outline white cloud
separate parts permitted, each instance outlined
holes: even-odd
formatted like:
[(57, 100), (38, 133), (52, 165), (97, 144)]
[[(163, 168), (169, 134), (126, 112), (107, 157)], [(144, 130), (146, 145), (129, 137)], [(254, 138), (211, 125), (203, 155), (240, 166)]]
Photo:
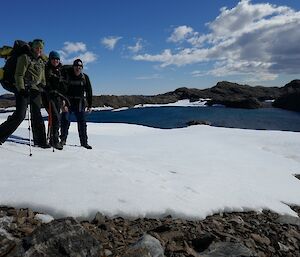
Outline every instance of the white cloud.
[(207, 55), (209, 50), (205, 49), (185, 49), (175, 54), (174, 55), (170, 49), (165, 49), (161, 54), (155, 55), (143, 54), (145, 55), (137, 55), (133, 57), (134, 60), (138, 60), (155, 62), (159, 62), (161, 63), (161, 67), (165, 67), (170, 65), (183, 66), (189, 64), (195, 63), (208, 60)]
[(108, 37), (106, 37), (101, 40), (101, 42), (107, 49), (112, 50), (114, 49), (117, 43), (121, 38), (122, 40), (122, 37), (112, 36)]
[(196, 70), (192, 72), (191, 73), (192, 77), (201, 77), (209, 74), (208, 73), (207, 71)]
[(143, 46), (142, 43), (142, 39), (138, 39), (135, 45), (133, 46), (128, 46), (128, 48), (131, 52), (136, 53), (142, 50)]
[(185, 39), (191, 35), (193, 34), (194, 29), (185, 25), (182, 26), (178, 26), (180, 27), (175, 28), (172, 34), (167, 40), (167, 41), (172, 42), (179, 42)]
[(89, 51), (86, 52), (81, 54), (77, 56), (73, 57), (73, 60), (77, 59), (81, 59), (84, 64), (90, 63), (96, 61), (97, 59), (97, 55)]
[(64, 42), (64, 46), (62, 50), (66, 53), (69, 54), (78, 52), (82, 52), (86, 51), (86, 44), (85, 44), (82, 42), (72, 42), (66, 41), (68, 42)]
[(64, 64), (72, 64), (74, 60), (79, 58), (83, 61), (84, 65), (91, 63), (97, 60), (97, 56), (96, 54), (92, 52), (87, 50), (86, 44), (82, 42), (72, 42), (66, 41), (68, 42), (64, 42), (64, 46), (59, 52), (61, 56), (61, 59)]
[[(189, 48), (177, 50), (165, 49), (159, 54), (152, 55), (148, 54), (133, 56), (134, 60), (158, 62), (162, 68), (171, 65), (180, 66), (210, 61), (215, 62), (215, 66), (208, 72), (212, 75), (217, 76), (223, 76), (231, 74), (243, 74), (249, 76), (260, 76), (264, 79), (271, 80), (275, 78), (281, 73), (290, 74), (298, 74), (300, 63), (300, 32), (299, 28), (300, 22), (300, 13), (288, 7), (272, 5), (268, 3), (252, 4), (250, 0), (241, 0), (233, 9), (222, 8), (218, 17), (207, 25), (210, 31), (206, 34), (202, 34), (185, 25), (177, 27), (168, 39), (169, 42), (184, 43), (190, 44)], [(192, 76), (198, 76), (195, 72)]]

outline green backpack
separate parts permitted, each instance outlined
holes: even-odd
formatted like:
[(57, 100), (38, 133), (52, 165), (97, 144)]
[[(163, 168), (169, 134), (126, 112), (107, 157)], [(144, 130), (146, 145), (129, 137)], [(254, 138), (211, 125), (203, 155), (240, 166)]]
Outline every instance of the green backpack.
[(18, 57), (24, 54), (29, 54), (31, 53), (31, 49), (30, 44), (24, 41), (20, 40), (15, 40), (13, 48), (5, 46), (1, 48), (0, 49), (0, 57), (5, 58), (6, 60), (4, 67), (1, 69), (0, 74), (0, 82), (3, 88), (11, 92), (15, 93), (16, 91), (14, 75), (15, 73), (17, 62)]

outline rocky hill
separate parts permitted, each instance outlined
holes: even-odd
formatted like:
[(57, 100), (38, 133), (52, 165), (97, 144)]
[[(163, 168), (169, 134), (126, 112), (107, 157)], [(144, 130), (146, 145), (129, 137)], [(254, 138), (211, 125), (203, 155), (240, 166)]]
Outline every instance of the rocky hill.
[[(190, 101), (195, 101), (201, 98), (205, 99), (209, 98), (208, 105), (219, 104), (235, 108), (259, 108), (264, 106), (264, 101), (266, 100), (275, 99), (275, 106), (281, 108), (293, 110), (299, 110), (300, 80), (294, 80), (283, 87), (270, 87), (242, 85), (235, 83), (225, 81), (219, 82), (211, 88), (203, 89), (189, 88), (183, 87), (167, 93), (150, 96), (136, 95), (125, 95), (121, 96), (109, 95), (93, 96), (93, 106), (98, 107), (109, 106), (114, 108), (129, 107), (140, 104), (162, 104), (175, 102), (184, 99), (190, 99)], [(8, 94), (0, 96), (0, 107), (5, 107), (14, 106), (13, 96)]]
[(185, 87), (179, 88), (174, 91), (152, 96), (94, 96), (94, 102), (95, 106), (111, 106), (115, 108), (126, 107), (130, 107), (139, 104), (159, 104), (175, 102), (184, 99), (190, 99), (190, 101), (196, 101), (200, 98), (207, 99), (207, 98), (211, 99), (208, 103), (209, 105), (218, 104), (222, 104), (229, 107), (246, 108), (257, 108), (262, 107), (262, 101), (270, 99), (276, 99), (282, 95), (281, 88), (275, 87), (265, 87), (259, 86), (253, 87), (246, 85), (242, 85), (225, 81), (221, 82), (218, 82), (216, 86), (206, 89), (187, 88)]
[(294, 111), (300, 111), (300, 80), (294, 80), (284, 86), (281, 90), (282, 94), (281, 96), (277, 98), (273, 105), (274, 105), (275, 107), (282, 108)]

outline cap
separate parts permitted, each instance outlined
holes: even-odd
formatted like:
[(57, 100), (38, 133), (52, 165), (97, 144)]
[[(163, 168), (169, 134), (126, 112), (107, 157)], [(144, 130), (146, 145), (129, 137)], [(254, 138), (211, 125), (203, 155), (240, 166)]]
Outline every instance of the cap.
[(53, 59), (59, 59), (60, 61), (60, 54), (59, 53), (55, 51), (51, 51), (49, 54), (49, 58), (50, 60)]
[(32, 42), (32, 48), (37, 48), (35, 47), (44, 48), (44, 44), (43, 40), (39, 39), (34, 39)]
[(83, 67), (83, 64), (81, 60), (80, 59), (76, 59), (73, 63), (73, 66), (79, 66)]

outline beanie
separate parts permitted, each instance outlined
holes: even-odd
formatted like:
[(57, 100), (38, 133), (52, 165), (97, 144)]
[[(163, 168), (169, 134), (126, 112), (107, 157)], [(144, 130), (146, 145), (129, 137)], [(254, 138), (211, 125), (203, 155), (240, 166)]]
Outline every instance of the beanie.
[(60, 54), (59, 53), (55, 51), (51, 51), (49, 54), (49, 58), (50, 60), (55, 59), (61, 60), (60, 59)]
[(73, 66), (79, 66), (83, 67), (83, 64), (81, 60), (80, 59), (76, 59), (73, 63)]
[(32, 42), (32, 48), (37, 48), (35, 47), (44, 48), (44, 44), (43, 40), (39, 39), (34, 39)]

